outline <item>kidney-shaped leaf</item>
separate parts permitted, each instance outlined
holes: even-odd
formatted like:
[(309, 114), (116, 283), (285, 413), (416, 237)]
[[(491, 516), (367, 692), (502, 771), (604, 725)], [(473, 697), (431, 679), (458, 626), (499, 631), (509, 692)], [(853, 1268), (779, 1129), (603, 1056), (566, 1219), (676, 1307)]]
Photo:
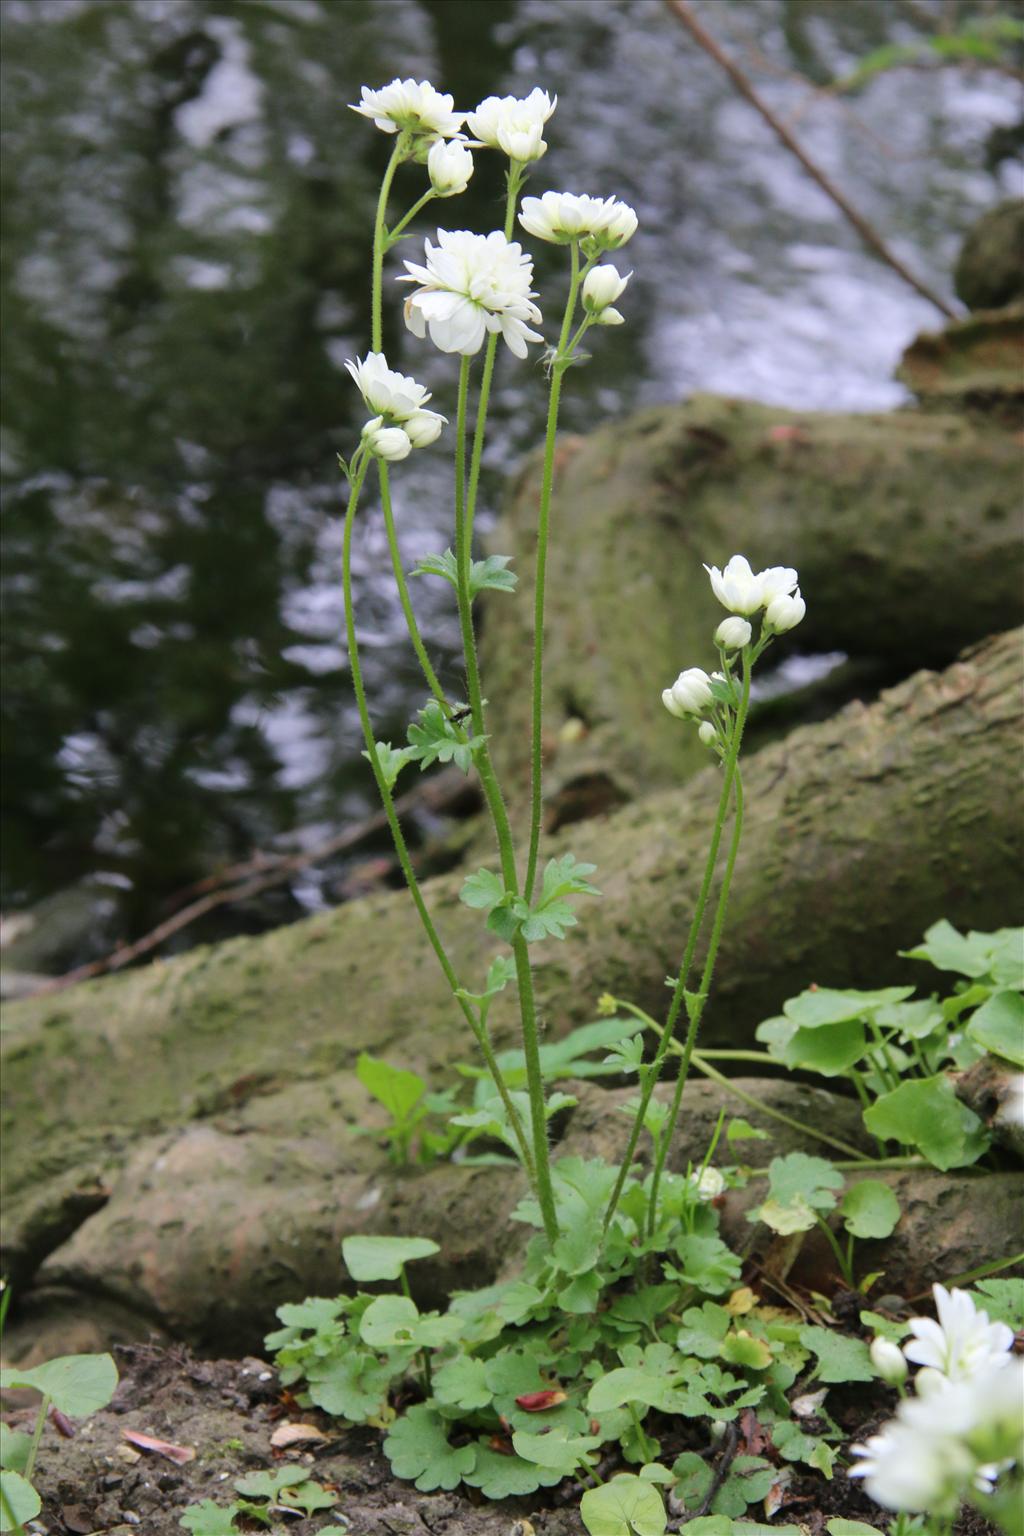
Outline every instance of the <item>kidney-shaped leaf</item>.
[(1018, 991), (1004, 990), (991, 995), (971, 1017), (966, 1029), (967, 1035), (978, 1045), (1019, 1067), (1024, 1068), (1024, 999)]
[(590, 1536), (663, 1536), (667, 1525), (667, 1518), (661, 1494), (653, 1484), (633, 1474), (620, 1474), (607, 1483), (583, 1493), (580, 1510), (581, 1518)]
[(11, 1368), (0, 1371), (0, 1389), (31, 1387), (46, 1395), (58, 1410), (70, 1417), (84, 1417), (107, 1405), (112, 1397), (118, 1382), (117, 1368), (110, 1354), (91, 1354), (58, 1357), (30, 1369)]
[(439, 1245), (431, 1240), (417, 1237), (375, 1236), (358, 1235), (344, 1239), (341, 1246), (344, 1261), (353, 1279), (361, 1283), (399, 1279), (403, 1265), (414, 1260), (431, 1256), (439, 1252)]
[(15, 1471), (2, 1471), (0, 1475), (0, 1489), (4, 1495), (0, 1502), (0, 1532), (10, 1532), (37, 1516), (42, 1508), (40, 1498), (30, 1483)]
[(878, 1180), (866, 1179), (849, 1188), (842, 1199), (839, 1210), (847, 1231), (855, 1237), (881, 1239), (889, 1236), (895, 1228), (900, 1218), (900, 1207), (895, 1195), (887, 1185)]

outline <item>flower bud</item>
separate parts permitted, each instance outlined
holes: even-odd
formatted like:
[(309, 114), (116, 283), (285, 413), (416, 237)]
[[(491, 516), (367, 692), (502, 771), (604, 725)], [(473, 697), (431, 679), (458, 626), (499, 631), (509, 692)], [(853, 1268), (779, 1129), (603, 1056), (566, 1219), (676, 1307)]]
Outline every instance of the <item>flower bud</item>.
[(431, 147), (427, 159), (428, 172), (434, 192), (442, 198), (459, 194), (465, 191), (474, 170), (473, 156), (465, 145), (456, 141), (437, 140)]
[(413, 446), (410, 437), (402, 427), (383, 427), (383, 417), (376, 417), (366, 423), (362, 432), (362, 438), (371, 453), (387, 461), (399, 461), (408, 456)]
[(604, 264), (594, 267), (588, 274), (583, 283), (583, 306), (588, 313), (599, 314), (618, 299), (625, 289), (632, 273), (623, 278), (612, 264)]
[(699, 739), (702, 744), (708, 748), (712, 748), (716, 746), (718, 742), (718, 732), (716, 727), (711, 721), (703, 721), (700, 725), (698, 733)]
[(881, 1379), (891, 1386), (899, 1386), (905, 1381), (908, 1371), (907, 1363), (901, 1349), (892, 1341), (882, 1336), (876, 1336), (870, 1346), (870, 1357), (875, 1370)]
[(430, 445), (438, 439), (446, 419), (438, 413), (427, 410), (416, 412), (403, 423), (403, 428), (409, 439), (413, 448), (422, 448)]
[(914, 1387), (917, 1398), (931, 1398), (942, 1394), (949, 1388), (949, 1381), (945, 1374), (936, 1367), (926, 1366), (918, 1370), (914, 1378)]
[(790, 630), (800, 623), (806, 612), (806, 605), (798, 588), (792, 595), (782, 594), (769, 601), (765, 614), (765, 627), (779, 633)]
[(698, 714), (712, 702), (711, 680), (701, 668), (690, 668), (681, 673), (669, 691), (681, 717), (692, 714)]
[(597, 314), (594, 318), (597, 324), (608, 326), (618, 325), (625, 323), (625, 318), (618, 309), (612, 306), (608, 306)]
[(705, 1168), (699, 1173), (691, 1174), (688, 1181), (690, 1187), (694, 1189), (699, 1200), (703, 1202), (711, 1202), (720, 1196), (725, 1188), (725, 1179), (719, 1169), (710, 1166)]
[(752, 628), (749, 622), (743, 618), (734, 616), (723, 620), (715, 631), (715, 643), (725, 649), (739, 649), (749, 644), (752, 636)]

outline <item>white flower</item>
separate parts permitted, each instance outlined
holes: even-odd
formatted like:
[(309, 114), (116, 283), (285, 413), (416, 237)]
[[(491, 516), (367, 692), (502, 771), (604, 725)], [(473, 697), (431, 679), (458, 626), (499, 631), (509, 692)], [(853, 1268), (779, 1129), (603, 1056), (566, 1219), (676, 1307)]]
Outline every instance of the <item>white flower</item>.
[(774, 597), (767, 604), (765, 615), (765, 627), (775, 632), (780, 633), (790, 630), (801, 622), (806, 612), (806, 604), (797, 588), (793, 595), (785, 594)]
[(750, 643), (752, 635), (751, 625), (744, 619), (737, 617), (730, 617), (720, 623), (715, 632), (715, 643), (725, 649), (740, 649)]
[(722, 572), (718, 567), (704, 566), (710, 577), (713, 593), (723, 605), (733, 613), (744, 616), (754, 614), (762, 605), (762, 591), (760, 579), (753, 572), (748, 561), (741, 555), (733, 555)]
[(939, 1319), (914, 1318), (909, 1325), (914, 1339), (903, 1347), (907, 1359), (917, 1364), (937, 1369), (951, 1382), (966, 1381), (994, 1366), (999, 1367), (1007, 1363), (1013, 1340), (1012, 1330), (1004, 1322), (990, 1323), (986, 1312), (977, 1310), (969, 1294), (959, 1289), (948, 1291), (938, 1283), (933, 1289)]
[(604, 199), (550, 191), (539, 197), (523, 197), (519, 221), (525, 229), (536, 237), (554, 243), (564, 244), (591, 236), (602, 249), (613, 249), (625, 243), (637, 229), (637, 216), (631, 208), (613, 198)]
[(974, 1466), (973, 1458), (958, 1442), (906, 1421), (902, 1414), (905, 1405), (901, 1405), (900, 1414), (877, 1435), (870, 1437), (865, 1444), (851, 1446), (852, 1452), (863, 1460), (849, 1472), (850, 1477), (864, 1477), (866, 1490), (876, 1502), (889, 1509), (915, 1511), (940, 1511), (970, 1482)]
[(709, 721), (704, 721), (699, 725), (698, 735), (700, 742), (705, 746), (711, 748), (717, 745), (718, 739), (718, 732), (716, 726)]
[(403, 423), (404, 429), (414, 449), (428, 446), (437, 440), (447, 419), (432, 411), (419, 411)]
[(461, 128), (465, 114), (453, 112), (453, 96), (439, 93), (429, 82), (397, 79), (379, 90), (361, 87), (361, 103), (350, 108), (371, 119), (382, 131), (391, 134), (404, 130), (446, 138), (454, 136)]
[(870, 1357), (877, 1374), (888, 1384), (893, 1386), (901, 1384), (907, 1377), (907, 1363), (899, 1346), (891, 1340), (877, 1335), (872, 1341), (870, 1348)]
[(422, 284), (405, 302), (405, 317), (408, 328), (421, 338), (429, 331), (431, 341), (444, 352), (471, 355), (479, 350), (487, 332), (501, 333), (514, 355), (525, 359), (528, 341), (539, 341), (544, 338), (526, 324), (541, 321), (540, 311), (532, 301), (532, 262), (517, 243), (509, 242), (500, 230), (483, 236), (465, 231), (437, 230), (438, 247), (425, 242), (425, 266), (406, 261), (408, 274), (398, 280)]
[(367, 422), (362, 431), (362, 439), (371, 453), (387, 461), (400, 461), (408, 456), (413, 446), (410, 437), (402, 427), (385, 427), (383, 417), (379, 416)]
[(699, 1172), (691, 1173), (688, 1180), (689, 1185), (695, 1190), (698, 1199), (703, 1202), (711, 1202), (720, 1196), (725, 1188), (725, 1179), (722, 1173), (716, 1168), (708, 1166)]
[(431, 397), (430, 392), (411, 378), (389, 368), (384, 354), (370, 351), (364, 360), (346, 361), (346, 367), (357, 385), (368, 408), (376, 414), (386, 416), (393, 422), (401, 424), (422, 410)]
[(711, 680), (701, 668), (690, 668), (681, 673), (671, 688), (663, 691), (662, 700), (669, 712), (679, 718), (685, 718), (690, 715), (699, 713), (712, 701)]
[(623, 278), (612, 264), (594, 266), (585, 279), (582, 292), (584, 309), (592, 315), (599, 316), (620, 297), (632, 275), (632, 271)]
[(449, 142), (439, 139), (432, 145), (427, 158), (427, 166), (432, 188), (437, 195), (443, 198), (460, 194), (465, 191), (474, 170), (473, 156), (463, 143), (454, 140)]
[(536, 88), (525, 98), (491, 96), (482, 101), (474, 111), (467, 114), (466, 121), (468, 129), (481, 144), (502, 150), (513, 160), (525, 163), (540, 159), (548, 148), (542, 136), (544, 127), (557, 105), (557, 97), (551, 98), (541, 88)]
[(772, 567), (757, 574), (761, 585), (762, 603), (767, 607), (775, 598), (793, 593), (798, 581), (798, 574), (795, 569), (784, 567)]

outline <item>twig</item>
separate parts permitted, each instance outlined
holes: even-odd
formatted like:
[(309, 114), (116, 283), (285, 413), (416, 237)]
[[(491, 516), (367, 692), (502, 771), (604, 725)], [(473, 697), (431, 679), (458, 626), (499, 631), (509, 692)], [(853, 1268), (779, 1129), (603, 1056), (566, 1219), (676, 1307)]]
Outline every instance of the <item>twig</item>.
[(682, 1527), (684, 1532), (686, 1525), (708, 1513), (715, 1497), (725, 1482), (738, 1449), (739, 1441), (738, 1425), (735, 1420), (726, 1425), (721, 1454), (705, 1496), (699, 1507), (688, 1516)]
[(782, 122), (762, 99), (744, 73), (722, 50), (693, 14), (686, 0), (665, 0), (666, 6), (687, 29), (704, 51), (723, 69), (739, 92), (761, 115), (784, 145), (799, 161), (810, 176), (832, 200), (859, 234), (866, 245), (921, 295), (952, 320), (958, 317), (956, 311), (920, 279), (913, 274), (888, 247), (876, 231), (810, 157)]
[[(47, 995), (100, 975), (115, 972), (154, 950), (169, 938), (216, 907), (249, 898), (283, 882), (300, 870), (356, 845), (387, 826), (385, 814), (380, 810), (311, 849), (289, 855), (276, 856), (260, 854), (226, 872), (227, 876), (258, 871), (252, 878), (211, 891), (180, 909), (138, 940), (121, 946), (103, 958), (86, 963), (41, 985), (32, 995)], [(395, 800), (395, 811), (404, 815), (423, 802), (439, 807), (451, 798), (452, 777), (445, 774)], [(458, 775), (459, 793), (463, 785), (462, 775)], [(445, 793), (439, 792), (443, 779)]]

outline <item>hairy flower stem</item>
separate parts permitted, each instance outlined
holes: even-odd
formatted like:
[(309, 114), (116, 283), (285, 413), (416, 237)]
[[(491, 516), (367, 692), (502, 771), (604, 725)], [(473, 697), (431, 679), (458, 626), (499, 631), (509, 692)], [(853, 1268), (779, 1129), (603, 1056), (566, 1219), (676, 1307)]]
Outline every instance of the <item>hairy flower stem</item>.
[(388, 469), (384, 459), (378, 459), (379, 480), (386, 533), (394, 577), (403, 613), (413, 647), (428, 686), (446, 716), (450, 715), (451, 708), (425, 649), (412, 606), (398, 545), (390, 494)]
[[(878, 1160), (864, 1159), (861, 1153), (853, 1146), (781, 1111), (739, 1088), (736, 1083), (711, 1065), (706, 1055), (692, 1048), (690, 1055), (690, 1064), (708, 1079), (717, 1083), (740, 1102), (764, 1115), (830, 1147), (857, 1159), (858, 1166), (879, 1166)], [(684, 1047), (683, 1043), (675, 1042), (674, 1049), (677, 1054), (683, 1055)], [(906, 1165), (901, 1158), (897, 1165)], [(916, 1165), (911, 1158), (910, 1165)], [(890, 1160), (884, 1160), (889, 1166)]]
[(398, 166), (406, 157), (409, 139), (407, 133), (401, 132), (398, 136), (382, 180), (375, 217), (372, 264), (371, 309), (371, 350), (378, 353), (382, 351), (382, 289), (383, 259), (387, 243), (385, 220), (391, 185)]
[(344, 527), (343, 548), (343, 590), (349, 662), (361, 725), (369, 758), (401, 868), (427, 937), (456, 1000), (481, 1050), (517, 1140), (526, 1173), (539, 1198), (533, 1161), (524, 1128), (496, 1059), (485, 1028), (469, 1003), (459, 995), (460, 983), (425, 903), (411, 860), (389, 787), (380, 765), (364, 687), (352, 600), (351, 557), (352, 536), (359, 496), (368, 466), (365, 459), (353, 473)]
[(636, 1151), (649, 1103), (663, 1066), (686, 994), (686, 987), (703, 922), (716, 866), (720, 844), (731, 799), (743, 729), (749, 704), (750, 660), (745, 654), (743, 691), (724, 760), (723, 783), (703, 877), (688, 936), (684, 954), (668, 1011), (653, 1060), (646, 1072), (639, 1105), (616, 1182), (603, 1217), (606, 1230), (616, 1209)]
[[(539, 1053), (539, 1038), (531, 967), (527, 944), (518, 934), (512, 945), (516, 967), (522, 1036), (530, 1105), (535, 1185), (548, 1240), (554, 1241), (559, 1233), (550, 1173), (543, 1083)], [(470, 358), (463, 357), (460, 369), (456, 434), (456, 559), (458, 607), (466, 668), (467, 686), (475, 736), (484, 736), (484, 716), (469, 587), (470, 554), (466, 514), (465, 445)], [(505, 887), (518, 895), (519, 887), (511, 830), (507, 814), (485, 741), (474, 755), (481, 782), (494, 825)]]
[(26, 1481), (31, 1482), (37, 1455), (51, 1400), (49, 1396), (44, 1394), (40, 1404), (30, 1444), (23, 1471), (23, 1475)]
[(535, 568), (533, 657), (532, 672), (531, 777), (530, 835), (524, 894), (527, 901), (531, 900), (536, 878), (542, 815), (543, 746), (542, 741), (543, 667), (546, 573), (557, 426), (562, 376), (569, 362), (567, 351), (580, 283), (579, 244), (574, 239), (570, 245), (571, 265), (570, 285), (556, 355), (551, 368), (551, 381), (546, 431)]

